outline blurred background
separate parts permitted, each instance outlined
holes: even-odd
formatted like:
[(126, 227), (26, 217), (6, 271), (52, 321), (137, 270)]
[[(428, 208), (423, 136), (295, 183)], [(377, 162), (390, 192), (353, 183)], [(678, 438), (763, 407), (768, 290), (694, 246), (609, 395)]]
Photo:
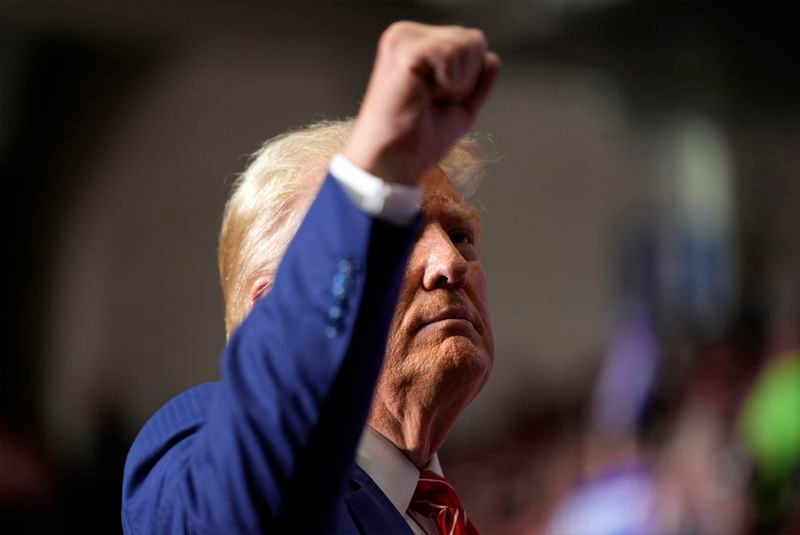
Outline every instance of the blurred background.
[(40, 534), (119, 533), (122, 468), (127, 450), (141, 425), (165, 401), (192, 385), (219, 378), (218, 359), (224, 343), (223, 310), (216, 269), (216, 237), (226, 196), (235, 176), (262, 141), (293, 126), (356, 114), (381, 29), (398, 18), (479, 26), (504, 60), (504, 72), (478, 126), (494, 160), (474, 201), (484, 214), (483, 248), (498, 350), (493, 378), (480, 398), (467, 410), (440, 457), (476, 524), (484, 533), (799, 533), (800, 529), (800, 82), (797, 12), (789, 2), (640, 2), (601, 0), (216, 1), (132, 2), (6, 0), (0, 4), (0, 153), (11, 294), (5, 329), (10, 343), (0, 366), (0, 532)]

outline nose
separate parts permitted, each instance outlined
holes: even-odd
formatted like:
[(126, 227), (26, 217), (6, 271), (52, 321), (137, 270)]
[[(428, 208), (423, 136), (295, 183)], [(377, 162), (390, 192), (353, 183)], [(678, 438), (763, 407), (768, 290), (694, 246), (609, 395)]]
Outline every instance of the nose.
[(449, 234), (438, 225), (427, 228), (420, 240), (424, 248), (425, 260), (425, 268), (423, 276), (423, 287), (428, 291), (441, 288), (448, 289), (459, 289), (465, 284), (468, 271), (468, 263), (458, 248), (451, 240)]

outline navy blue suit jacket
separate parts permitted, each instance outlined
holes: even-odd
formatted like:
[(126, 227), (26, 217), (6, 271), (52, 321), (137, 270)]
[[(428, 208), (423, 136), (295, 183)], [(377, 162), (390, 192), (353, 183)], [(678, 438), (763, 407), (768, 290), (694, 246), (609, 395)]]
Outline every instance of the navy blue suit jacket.
[(334, 178), (328, 176), (281, 262), (271, 293), (261, 300), (230, 339), (222, 359), (222, 381), (193, 388), (168, 402), (144, 426), (129, 452), (124, 472), (122, 518), (125, 532), (132, 535), (182, 534), (317, 533), (412, 533), (403, 518), (367, 474), (354, 464), (354, 455), (366, 418), (383, 358), (389, 328), (409, 253), (420, 230), (420, 219), (407, 227), (398, 227), (367, 216), (356, 207)]

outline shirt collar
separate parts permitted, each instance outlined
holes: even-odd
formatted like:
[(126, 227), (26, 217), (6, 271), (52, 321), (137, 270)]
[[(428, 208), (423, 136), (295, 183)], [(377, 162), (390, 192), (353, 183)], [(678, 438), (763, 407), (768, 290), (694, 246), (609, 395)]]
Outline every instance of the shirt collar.
[[(371, 478), (401, 514), (406, 512), (413, 496), (420, 476), (420, 471), (392, 442), (370, 427), (366, 426), (360, 440), (356, 456), (356, 462)], [(425, 468), (441, 476), (444, 476), (436, 452)]]

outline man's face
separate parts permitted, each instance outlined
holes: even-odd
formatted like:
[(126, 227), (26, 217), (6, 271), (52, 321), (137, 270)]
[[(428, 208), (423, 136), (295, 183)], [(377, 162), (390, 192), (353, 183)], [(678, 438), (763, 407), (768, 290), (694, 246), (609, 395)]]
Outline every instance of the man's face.
[(423, 179), (424, 194), (422, 207), (427, 223), (411, 254), (394, 317), (383, 371), (376, 394), (376, 402), (384, 405), (397, 419), (423, 417), (427, 411), (448, 411), (454, 413), (444, 418), (453, 420), (478, 393), (488, 378), (494, 358), (493, 340), (486, 296), (485, 278), (477, 250), (477, 241), (480, 224), (476, 211), (462, 201), (443, 172), (437, 168)]

